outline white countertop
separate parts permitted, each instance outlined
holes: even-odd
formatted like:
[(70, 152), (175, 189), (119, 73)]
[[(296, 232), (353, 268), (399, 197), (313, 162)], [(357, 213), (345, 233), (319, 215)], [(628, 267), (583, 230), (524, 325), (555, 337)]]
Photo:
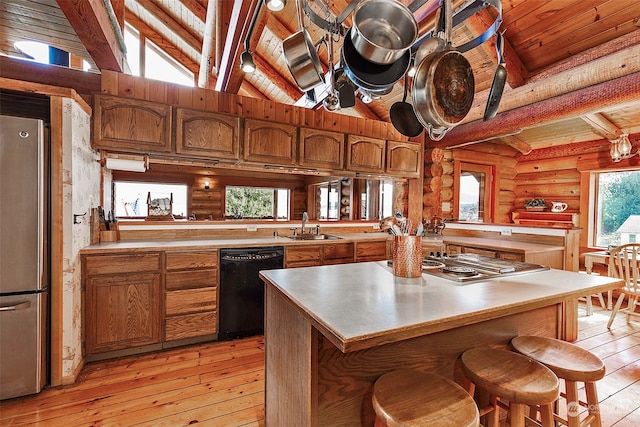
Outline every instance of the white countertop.
[(294, 305), (324, 335), (343, 352), (352, 351), (423, 335), (550, 305), (619, 287), (619, 280), (601, 276), (589, 275), (560, 270), (551, 270), (461, 284), (424, 273), (422, 277), (413, 279), (396, 277), (384, 261), (264, 271), (260, 275), (268, 286), (272, 286)]

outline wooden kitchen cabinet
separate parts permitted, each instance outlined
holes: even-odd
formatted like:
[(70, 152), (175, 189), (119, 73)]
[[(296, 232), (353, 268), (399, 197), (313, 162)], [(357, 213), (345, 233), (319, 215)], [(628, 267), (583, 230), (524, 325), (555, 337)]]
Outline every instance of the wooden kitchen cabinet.
[(288, 125), (284, 124), (251, 119), (246, 119), (245, 123), (244, 138), (244, 150), (243, 159), (247, 161), (268, 164), (288, 166), (295, 165), (297, 161), (297, 127), (293, 125)]
[(95, 149), (116, 150), (124, 150), (128, 152), (147, 153), (151, 152), (160, 153), (171, 153), (171, 127), (172, 121), (170, 105), (135, 99), (102, 95), (95, 95), (93, 119), (93, 144)]
[(181, 108), (177, 108), (175, 113), (176, 119), (176, 154), (201, 157), (212, 159), (222, 159), (239, 160), (240, 156), (239, 144), (240, 138), (240, 118), (238, 117), (204, 111)]
[(285, 268), (301, 267), (322, 265), (321, 253), (321, 245), (305, 246), (291, 246), (285, 247), (284, 264)]
[(423, 166), (422, 161), (422, 148), (421, 144), (407, 142), (391, 141), (387, 141), (386, 152), (386, 173), (404, 177), (419, 177)]
[(354, 135), (349, 135), (347, 142), (347, 158), (346, 162), (347, 170), (357, 172), (370, 172), (381, 173), (385, 170), (386, 140)]
[(87, 255), (82, 258), (85, 293), (85, 354), (92, 354), (125, 349), (141, 346), (160, 343), (162, 338), (161, 328), (162, 320), (162, 311), (160, 261), (161, 257), (159, 252), (141, 254), (137, 253), (112, 255)]
[(323, 265), (338, 264), (351, 263), (355, 261), (354, 254), (355, 256), (355, 245), (351, 242), (346, 243), (339, 243), (324, 245), (322, 247), (323, 256), (322, 261)]
[(388, 254), (388, 246), (387, 241), (377, 241), (373, 242), (356, 242), (356, 262), (380, 261), (389, 259), (390, 257)]
[(189, 250), (185, 251), (165, 251), (165, 323), (164, 340), (168, 341), (212, 335), (218, 333), (218, 287), (219, 277), (218, 250)]
[(343, 133), (307, 128), (300, 128), (299, 157), (299, 162), (300, 166), (332, 170), (342, 170), (344, 166), (345, 138)]

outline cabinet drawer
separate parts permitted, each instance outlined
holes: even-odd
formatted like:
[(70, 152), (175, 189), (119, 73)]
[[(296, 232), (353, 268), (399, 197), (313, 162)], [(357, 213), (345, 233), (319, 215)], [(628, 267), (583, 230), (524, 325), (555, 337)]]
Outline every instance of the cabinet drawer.
[(218, 333), (217, 320), (217, 310), (211, 312), (199, 313), (177, 316), (166, 319), (165, 328), (165, 341), (189, 338), (213, 334)]
[(524, 256), (523, 254), (504, 252), (499, 252), (498, 254), (498, 258), (503, 259), (524, 262)]
[(309, 247), (305, 247), (287, 248), (285, 251), (285, 264), (287, 265), (291, 263), (304, 263), (311, 262), (305, 265), (320, 265), (321, 259), (321, 246), (311, 246)]
[(206, 288), (202, 289), (196, 289), (182, 290), (166, 292), (165, 309), (166, 316), (206, 311), (216, 310), (217, 306), (217, 288)]
[(218, 264), (218, 250), (210, 250), (206, 251), (188, 251), (166, 252), (166, 270), (173, 270), (197, 268), (205, 268), (216, 267)]
[(388, 244), (385, 242), (361, 242), (356, 244), (356, 258), (358, 262), (367, 261), (378, 261), (387, 259), (386, 249)]
[(95, 275), (127, 273), (151, 271), (160, 271), (160, 253), (129, 253), (121, 255), (99, 255), (93, 256), (91, 255), (84, 257), (84, 274), (88, 276)]
[(167, 272), (165, 278), (165, 285), (167, 290), (174, 290), (196, 288), (216, 287), (218, 283), (218, 269), (202, 269), (200, 270), (191, 270)]
[(470, 254), (475, 254), (489, 257), (496, 258), (498, 254), (494, 251), (476, 248), (474, 248), (464, 247), (462, 251), (463, 253)]
[(327, 261), (334, 260), (338, 259), (345, 260), (345, 262), (353, 262), (354, 254), (354, 243), (348, 243), (344, 244), (338, 244), (324, 245), (323, 250), (324, 262), (327, 263)]

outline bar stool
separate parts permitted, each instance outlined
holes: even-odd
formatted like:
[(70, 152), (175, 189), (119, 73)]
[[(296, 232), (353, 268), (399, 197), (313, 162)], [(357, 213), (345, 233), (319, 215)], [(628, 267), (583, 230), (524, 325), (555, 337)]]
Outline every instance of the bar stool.
[[(487, 415), (486, 427), (497, 427), (499, 423), (499, 408), (509, 409), (511, 427), (525, 427), (525, 408), (529, 406), (539, 407), (543, 427), (550, 427), (554, 425), (552, 404), (556, 401), (559, 395), (559, 382), (557, 377), (552, 371), (536, 361), (517, 353), (505, 350), (489, 348), (474, 348), (464, 352), (461, 357), (461, 363), (463, 371), (470, 382), (468, 390), (472, 396), (476, 387), (486, 391), (489, 395), (490, 405), (480, 409), (480, 415)], [(502, 400), (509, 401), (508, 407)]]
[[(566, 392), (560, 395), (566, 399), (567, 405), (567, 419), (563, 419), (559, 415), (555, 414), (557, 420), (570, 427), (584, 426), (588, 425), (600, 427), (601, 423), (597, 393), (595, 382), (603, 378), (605, 374), (605, 366), (601, 359), (589, 351), (570, 343), (552, 338), (533, 336), (520, 336), (512, 339), (511, 343), (516, 351), (543, 364), (553, 371), (558, 377), (564, 380)], [(578, 382), (583, 382), (586, 394), (586, 402), (581, 402), (578, 397)], [(580, 406), (588, 407), (588, 415), (580, 422)]]
[(401, 426), (463, 427), (474, 427), (479, 425), (479, 416), (477, 407), (471, 396), (459, 385), (448, 379), (436, 374), (407, 369), (388, 372), (379, 377), (374, 384), (372, 401), (376, 416), (375, 426), (379, 427), (386, 426), (392, 427)]

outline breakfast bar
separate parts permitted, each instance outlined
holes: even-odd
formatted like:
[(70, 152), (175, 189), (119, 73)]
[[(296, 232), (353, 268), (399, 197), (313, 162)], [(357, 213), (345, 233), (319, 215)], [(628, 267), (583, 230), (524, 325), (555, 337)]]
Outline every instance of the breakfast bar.
[(373, 425), (374, 419), (371, 397), (373, 383), (383, 373), (400, 368), (410, 368), (434, 372), (460, 382), (462, 378), (457, 359), (464, 350), (478, 346), (507, 347), (512, 337), (524, 334), (563, 338), (564, 324), (570, 320), (563, 305), (583, 296), (620, 287), (618, 279), (552, 269), (461, 284), (427, 274), (417, 278), (396, 278), (386, 262), (360, 263), (263, 271), (259, 274), (266, 284), (265, 311), (266, 425), (334, 426), (339, 425)]

